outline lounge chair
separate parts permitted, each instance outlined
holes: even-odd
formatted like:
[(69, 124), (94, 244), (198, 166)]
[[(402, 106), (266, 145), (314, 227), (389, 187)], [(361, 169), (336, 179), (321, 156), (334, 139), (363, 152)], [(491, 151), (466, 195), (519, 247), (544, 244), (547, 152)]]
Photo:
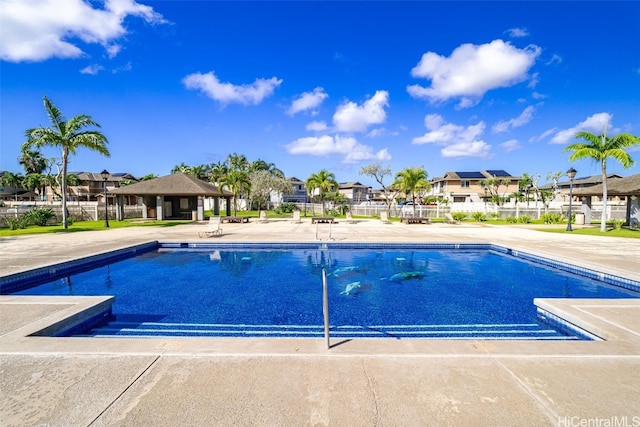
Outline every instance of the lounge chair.
[(298, 224), (302, 222), (301, 219), (301, 214), (299, 210), (294, 210), (293, 212), (292, 223)]
[(198, 232), (198, 236), (202, 238), (205, 237), (222, 236), (221, 220), (220, 216), (213, 216), (209, 218), (208, 227), (206, 231)]
[(265, 223), (268, 222), (267, 216), (267, 212), (263, 210), (261, 210), (259, 214), (259, 220), (257, 220), (261, 223)]
[(382, 223), (389, 224), (391, 223), (388, 218), (388, 213), (385, 211), (381, 211), (380, 214), (380, 219)]
[(452, 217), (451, 213), (445, 213), (445, 220), (447, 224), (458, 224), (459, 222)]
[(357, 222), (354, 220), (351, 212), (346, 212), (346, 222), (350, 224), (353, 224)]

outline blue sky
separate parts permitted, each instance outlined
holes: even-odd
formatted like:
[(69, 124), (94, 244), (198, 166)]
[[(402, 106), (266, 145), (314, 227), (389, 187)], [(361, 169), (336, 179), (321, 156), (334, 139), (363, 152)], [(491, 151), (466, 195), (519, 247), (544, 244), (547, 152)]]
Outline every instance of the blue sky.
[[(358, 174), (361, 167), (379, 161), (396, 171), (412, 166), (423, 166), (432, 178), (448, 172), (505, 169), (513, 175), (547, 173), (576, 168), (579, 176), (600, 174), (600, 165), (590, 161), (569, 163), (563, 149), (580, 129), (600, 134), (608, 121), (608, 135), (624, 132), (640, 135), (640, 2), (557, 2), (305, 1), (259, 2), (114, 0), (86, 2), (79, 0), (0, 0), (0, 170), (23, 171), (17, 161), (26, 128), (49, 125), (41, 101), (45, 94), (69, 117), (83, 112), (94, 117), (109, 140), (110, 159), (82, 149), (71, 160), (70, 171), (108, 171), (166, 175), (177, 164), (197, 165), (224, 160), (230, 153), (244, 154), (250, 160), (262, 159), (303, 180), (323, 168), (332, 171), (340, 182), (357, 180), (372, 186), (375, 182)], [(627, 170), (611, 159), (607, 171), (624, 175), (640, 173), (639, 164)], [(640, 163), (640, 149), (629, 153)], [(48, 149), (47, 157), (60, 154)]]

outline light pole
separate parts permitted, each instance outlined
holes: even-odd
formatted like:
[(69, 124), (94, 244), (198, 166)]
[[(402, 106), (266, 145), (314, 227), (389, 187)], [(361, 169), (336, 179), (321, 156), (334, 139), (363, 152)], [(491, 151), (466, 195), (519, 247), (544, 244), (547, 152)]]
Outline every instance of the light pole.
[(104, 189), (105, 213), (105, 222), (104, 227), (109, 229), (108, 214), (107, 191), (107, 180), (110, 175), (110, 174), (107, 170), (103, 170), (101, 173), (102, 179), (103, 177)]
[(487, 202), (488, 190), (486, 186), (484, 188), (484, 202), (485, 212), (487, 208)]
[(572, 211), (572, 191), (573, 181), (575, 177), (577, 172), (574, 168), (570, 168), (566, 173), (569, 178), (570, 182), (569, 202), (568, 217), (568, 224), (566, 230), (567, 231), (572, 231), (571, 221)]

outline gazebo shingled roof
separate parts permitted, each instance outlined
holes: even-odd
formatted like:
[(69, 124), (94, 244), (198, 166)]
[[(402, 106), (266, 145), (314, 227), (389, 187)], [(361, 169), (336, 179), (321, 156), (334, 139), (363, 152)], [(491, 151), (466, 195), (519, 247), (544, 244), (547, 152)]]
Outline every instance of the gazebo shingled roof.
[(232, 193), (225, 190), (220, 190), (217, 186), (199, 179), (193, 176), (178, 172), (165, 176), (136, 183), (126, 186), (110, 190), (109, 193), (119, 195), (138, 195), (136, 196), (151, 195), (180, 196), (201, 196), (224, 197), (233, 197)]
[[(607, 192), (608, 196), (640, 196), (640, 174), (636, 174), (628, 177), (612, 179), (607, 179)], [(573, 194), (577, 196), (589, 196), (596, 195), (594, 196), (602, 195), (602, 184), (598, 184), (587, 188), (574, 189)]]

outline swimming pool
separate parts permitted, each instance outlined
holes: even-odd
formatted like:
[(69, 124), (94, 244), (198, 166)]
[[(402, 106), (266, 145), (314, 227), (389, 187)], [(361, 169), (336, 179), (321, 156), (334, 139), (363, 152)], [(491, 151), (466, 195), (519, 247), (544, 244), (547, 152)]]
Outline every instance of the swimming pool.
[(96, 336), (220, 336), (317, 337), (323, 336), (322, 297), (322, 270), (327, 271), (331, 335), (335, 337), (389, 337), (398, 338), (577, 339), (576, 335), (552, 327), (536, 313), (533, 298), (638, 298), (639, 283), (559, 263), (493, 245), (373, 245), (337, 244), (255, 245), (213, 244), (149, 244), (99, 257), (44, 269), (2, 281), (2, 293), (21, 295), (112, 295), (116, 297), (110, 323), (80, 334)]

